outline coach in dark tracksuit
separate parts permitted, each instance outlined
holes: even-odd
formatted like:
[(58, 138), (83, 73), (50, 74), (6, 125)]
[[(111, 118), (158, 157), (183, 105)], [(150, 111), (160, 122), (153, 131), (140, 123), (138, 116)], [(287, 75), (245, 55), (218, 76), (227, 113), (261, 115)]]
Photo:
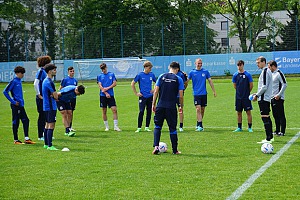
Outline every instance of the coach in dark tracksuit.
[[(163, 125), (165, 118), (169, 127), (170, 136), (172, 147), (173, 154), (180, 154), (177, 148), (178, 144), (177, 129), (176, 130), (177, 122), (177, 107), (176, 109), (177, 96), (179, 93), (179, 99), (180, 105), (183, 105), (183, 94), (184, 86), (182, 78), (176, 75), (180, 67), (179, 63), (173, 61), (169, 66), (169, 72), (164, 74), (160, 75), (156, 83), (154, 92), (153, 96), (152, 111), (155, 112), (154, 121), (155, 126), (154, 131), (154, 142), (153, 146), (155, 147), (152, 154), (159, 154), (159, 143), (161, 134), (161, 130)], [(182, 108), (180, 106), (179, 111), (182, 111)], [(156, 106), (156, 104), (158, 97), (158, 102)]]
[(286, 89), (287, 85), (287, 82), (285, 77), (283, 73), (277, 68), (277, 63), (273, 60), (268, 62), (268, 66), (272, 73), (272, 78), (273, 82), (272, 87), (272, 95), (271, 104), (273, 116), (275, 120), (276, 128), (275, 134), (278, 136), (283, 136), (285, 135), (286, 125), (286, 121), (284, 109), (284, 93)]

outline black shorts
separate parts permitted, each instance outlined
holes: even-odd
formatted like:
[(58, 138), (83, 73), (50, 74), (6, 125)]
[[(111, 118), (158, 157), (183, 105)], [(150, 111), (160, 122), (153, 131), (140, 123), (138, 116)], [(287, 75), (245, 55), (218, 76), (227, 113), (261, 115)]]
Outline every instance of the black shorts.
[(260, 111), (260, 114), (263, 115), (269, 115), (270, 111), (270, 102), (264, 101), (259, 101), (258, 103)]
[(248, 99), (236, 99), (235, 104), (235, 110), (239, 112), (251, 110), (253, 109), (252, 106), (251, 101)]
[(56, 110), (52, 110), (50, 111), (45, 111), (45, 121), (48, 123), (52, 123), (56, 122), (56, 115), (57, 111)]
[(108, 98), (105, 96), (100, 96), (100, 107), (103, 108), (107, 108), (107, 105), (110, 109), (112, 106), (116, 106), (116, 102), (114, 96), (112, 96), (109, 98)]
[(207, 105), (207, 95), (195, 95), (194, 98), (194, 104), (195, 106), (200, 105), (202, 107), (206, 107)]
[(71, 103), (70, 102), (58, 101), (56, 102), (57, 106), (57, 107), (59, 111), (68, 110), (72, 110)]

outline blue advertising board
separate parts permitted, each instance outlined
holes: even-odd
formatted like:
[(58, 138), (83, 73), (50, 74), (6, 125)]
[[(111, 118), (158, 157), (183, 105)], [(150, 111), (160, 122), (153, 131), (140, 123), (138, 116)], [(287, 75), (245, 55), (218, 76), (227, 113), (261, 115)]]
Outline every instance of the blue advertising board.
[[(143, 57), (143, 59), (133, 58), (106, 58), (103, 60), (99, 59), (79, 60), (57, 60), (53, 61), (58, 68), (56, 80), (60, 80), (67, 76), (67, 71), (68, 67), (73, 66), (75, 69), (75, 78), (84, 80), (95, 79), (102, 72), (99, 68), (100, 63), (103, 61), (107, 63), (109, 71), (114, 72), (117, 78), (134, 78), (137, 73), (143, 70), (143, 62), (146, 60), (152, 61), (153, 65), (152, 72), (157, 76), (168, 71), (169, 64), (173, 61), (179, 62), (182, 70), (187, 73), (195, 67), (194, 63), (197, 58), (201, 58), (203, 62), (203, 68), (207, 69), (210, 72), (211, 76), (219, 76), (228, 75), (228, 73), (232, 74), (237, 71), (236, 64), (238, 60), (243, 60), (245, 63), (245, 69), (252, 75), (261, 73), (256, 64), (256, 60), (259, 56), (263, 56), (268, 60), (275, 60), (278, 64), (278, 68), (286, 74), (291, 74), (300, 73), (300, 51), (282, 51), (280, 52), (245, 53), (223, 54), (195, 55), (161, 56)], [(0, 63), (0, 82), (9, 82), (14, 77), (13, 68), (19, 65), (25, 67), (26, 71), (23, 81), (34, 81), (36, 72), (38, 68), (35, 61), (30, 62), (12, 62), (8, 63), (4, 62)]]

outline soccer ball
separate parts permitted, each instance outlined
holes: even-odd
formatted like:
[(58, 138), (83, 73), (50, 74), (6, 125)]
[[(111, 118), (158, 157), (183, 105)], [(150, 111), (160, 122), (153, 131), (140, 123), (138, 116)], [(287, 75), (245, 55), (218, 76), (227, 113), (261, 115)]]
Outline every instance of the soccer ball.
[(254, 95), (256, 94), (250, 94), (248, 98), (249, 98), (250, 102), (251, 101), (254, 99)]
[(266, 154), (271, 154), (272, 153), (274, 149), (272, 145), (273, 144), (265, 143), (263, 145), (262, 143), (261, 150), (262, 152)]
[(167, 151), (167, 144), (163, 142), (160, 142), (159, 145), (159, 152), (164, 153)]

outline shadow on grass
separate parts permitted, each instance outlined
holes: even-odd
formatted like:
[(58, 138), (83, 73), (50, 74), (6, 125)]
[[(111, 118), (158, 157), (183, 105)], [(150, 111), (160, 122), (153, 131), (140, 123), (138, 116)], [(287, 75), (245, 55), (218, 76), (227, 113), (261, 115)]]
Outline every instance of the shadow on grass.
[(174, 155), (170, 153), (162, 153), (164, 154), (152, 155), (155, 156), (165, 156), (163, 155), (169, 156), (180, 157), (201, 158), (208, 158), (219, 159), (228, 158), (237, 157), (237, 155), (231, 154), (226, 154), (222, 155), (218, 154), (209, 154), (193, 153), (183, 153), (179, 155)]

